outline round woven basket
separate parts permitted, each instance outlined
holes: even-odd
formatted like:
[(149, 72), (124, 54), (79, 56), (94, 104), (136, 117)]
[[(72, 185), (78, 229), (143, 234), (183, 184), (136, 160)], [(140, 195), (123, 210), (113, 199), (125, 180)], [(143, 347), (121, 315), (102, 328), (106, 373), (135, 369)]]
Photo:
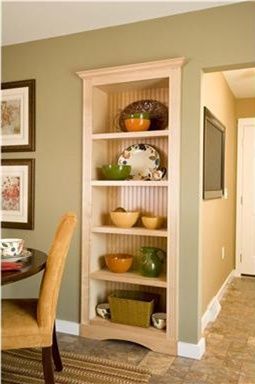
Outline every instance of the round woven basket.
[(124, 120), (127, 119), (130, 114), (143, 113), (145, 112), (149, 114), (151, 123), (149, 129), (150, 130), (160, 130), (165, 129), (168, 125), (168, 108), (163, 104), (156, 100), (147, 99), (143, 100), (135, 101), (124, 108), (124, 109), (120, 114), (119, 121), (119, 125), (122, 131), (127, 131)]

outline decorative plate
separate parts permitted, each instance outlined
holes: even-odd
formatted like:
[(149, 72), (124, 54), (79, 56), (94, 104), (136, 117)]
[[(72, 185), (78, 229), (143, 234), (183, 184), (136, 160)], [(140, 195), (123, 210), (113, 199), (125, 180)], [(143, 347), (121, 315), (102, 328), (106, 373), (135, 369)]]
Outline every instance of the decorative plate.
[(119, 125), (122, 131), (127, 131), (125, 126), (124, 121), (128, 116), (128, 115), (138, 113), (145, 112), (149, 113), (151, 122), (149, 130), (160, 130), (165, 129), (168, 125), (168, 108), (163, 104), (156, 100), (147, 99), (143, 100), (135, 101), (124, 108), (124, 110), (120, 114), (119, 121)]
[(134, 144), (124, 150), (121, 154), (118, 159), (118, 165), (131, 165), (131, 171), (130, 176), (131, 174), (132, 179), (140, 180), (144, 180), (148, 179), (151, 172), (158, 169), (160, 165), (160, 156), (155, 148), (147, 144)]
[(2, 262), (8, 261), (6, 262), (12, 262), (23, 261), (32, 255), (32, 253), (28, 250), (23, 250), (21, 254), (16, 256), (4, 257), (2, 257)]

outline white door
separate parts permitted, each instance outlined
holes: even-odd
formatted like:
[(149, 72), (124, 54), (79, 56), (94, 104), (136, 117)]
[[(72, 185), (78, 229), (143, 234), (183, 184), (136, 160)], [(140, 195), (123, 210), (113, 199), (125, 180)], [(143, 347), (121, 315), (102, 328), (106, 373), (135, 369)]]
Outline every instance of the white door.
[(238, 159), (237, 182), (237, 224), (236, 239), (237, 247), (236, 264), (238, 272), (241, 274), (255, 275), (255, 118), (239, 119), (238, 124)]

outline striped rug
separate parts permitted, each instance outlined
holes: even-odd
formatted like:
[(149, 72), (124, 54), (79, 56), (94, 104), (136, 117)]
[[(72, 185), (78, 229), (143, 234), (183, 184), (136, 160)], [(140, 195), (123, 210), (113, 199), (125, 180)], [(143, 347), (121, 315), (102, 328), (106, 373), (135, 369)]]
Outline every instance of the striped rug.
[[(62, 352), (61, 355), (64, 368), (62, 372), (55, 372), (55, 383), (58, 384), (148, 384), (151, 375), (147, 369), (140, 368), (132, 365), (104, 359), (68, 352)], [(41, 357), (41, 351), (36, 349), (21, 349), (2, 352), (2, 384), (44, 384)]]

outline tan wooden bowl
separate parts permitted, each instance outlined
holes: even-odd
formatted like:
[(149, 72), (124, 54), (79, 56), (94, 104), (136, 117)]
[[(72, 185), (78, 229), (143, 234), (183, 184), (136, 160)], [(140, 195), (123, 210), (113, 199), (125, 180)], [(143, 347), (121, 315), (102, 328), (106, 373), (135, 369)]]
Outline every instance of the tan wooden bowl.
[(134, 211), (136, 212), (119, 212), (113, 211), (109, 213), (112, 221), (115, 225), (115, 226), (123, 228), (130, 228), (135, 225), (139, 217), (140, 213), (141, 212)]
[(163, 224), (164, 224), (165, 218), (161, 216), (142, 216), (141, 219), (144, 226), (148, 229), (157, 229), (162, 228)]

